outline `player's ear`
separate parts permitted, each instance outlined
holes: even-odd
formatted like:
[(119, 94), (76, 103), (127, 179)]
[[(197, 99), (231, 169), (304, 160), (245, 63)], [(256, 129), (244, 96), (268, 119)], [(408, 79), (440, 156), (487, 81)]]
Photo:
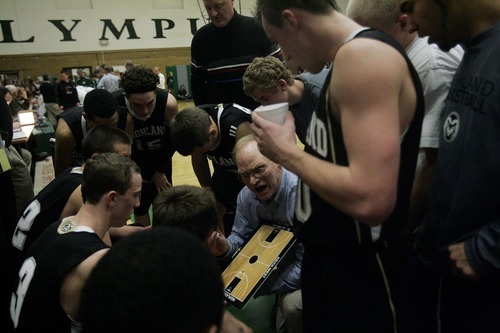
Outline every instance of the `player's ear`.
[(116, 200), (118, 195), (116, 191), (110, 191), (106, 194), (107, 198), (107, 202), (109, 206), (115, 206)]
[(280, 91), (285, 91), (288, 85), (288, 84), (284, 79), (280, 79), (279, 81), (278, 79), (278, 87)]
[(283, 23), (286, 25), (292, 28), (292, 29), (296, 29), (298, 25), (298, 22), (296, 17), (293, 11), (288, 9), (285, 10), (284, 9), (282, 13)]
[(397, 21), (396, 21), (398, 25), (402, 31), (406, 31), (408, 30), (409, 22), (409, 18), (407, 14), (400, 14), (398, 17)]
[(218, 234), (216, 230), (211, 230), (208, 235), (206, 239), (205, 244), (211, 251), (215, 243), (218, 236)]
[(211, 137), (218, 136), (218, 131), (216, 125), (212, 124), (209, 128), (209, 136)]

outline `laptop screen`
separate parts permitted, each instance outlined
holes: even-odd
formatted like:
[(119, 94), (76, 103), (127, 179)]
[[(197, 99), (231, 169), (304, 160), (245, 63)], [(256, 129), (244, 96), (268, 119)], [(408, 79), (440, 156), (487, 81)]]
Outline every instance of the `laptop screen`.
[(35, 117), (33, 112), (31, 111), (20, 111), (18, 112), (19, 122), (20, 122), (22, 126), (27, 125), (31, 125), (35, 124)]

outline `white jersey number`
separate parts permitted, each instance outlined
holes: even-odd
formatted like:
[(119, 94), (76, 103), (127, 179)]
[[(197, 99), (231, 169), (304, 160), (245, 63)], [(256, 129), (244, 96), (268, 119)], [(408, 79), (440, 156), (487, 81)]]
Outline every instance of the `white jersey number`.
[(26, 238), (26, 234), (30, 229), (35, 219), (41, 210), (41, 206), (39, 202), (35, 199), (24, 211), (21, 217), (18, 222), (12, 238), (12, 245), (22, 251), (24, 247), (24, 245)]
[(307, 221), (311, 215), (312, 209), (310, 199), (310, 190), (309, 186), (300, 180), (297, 189), (297, 196), (295, 212), (297, 217), (298, 221), (303, 223)]
[(17, 291), (12, 294), (11, 302), (10, 307), (10, 315), (13, 322), (15, 328), (17, 328), (21, 311), (22, 306), (28, 289), (35, 272), (36, 264), (35, 258), (31, 257), (25, 260), (19, 272), (19, 282), (18, 286)]

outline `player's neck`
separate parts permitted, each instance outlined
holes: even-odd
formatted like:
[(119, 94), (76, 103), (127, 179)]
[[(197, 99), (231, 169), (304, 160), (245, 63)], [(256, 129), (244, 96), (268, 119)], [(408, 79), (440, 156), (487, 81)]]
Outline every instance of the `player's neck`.
[(72, 219), (77, 225), (91, 228), (102, 240), (109, 229), (110, 218), (109, 214), (105, 208), (100, 204), (95, 204), (84, 203), (79, 211)]

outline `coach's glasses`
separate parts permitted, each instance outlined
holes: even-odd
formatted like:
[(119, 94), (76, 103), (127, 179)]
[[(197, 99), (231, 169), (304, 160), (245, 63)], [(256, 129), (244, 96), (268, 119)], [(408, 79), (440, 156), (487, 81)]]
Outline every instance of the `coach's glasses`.
[(238, 173), (238, 179), (241, 181), (248, 181), (252, 176), (255, 178), (260, 178), (262, 174), (266, 171), (267, 167), (267, 164), (263, 164), (263, 165), (257, 167), (249, 172), (242, 173)]

